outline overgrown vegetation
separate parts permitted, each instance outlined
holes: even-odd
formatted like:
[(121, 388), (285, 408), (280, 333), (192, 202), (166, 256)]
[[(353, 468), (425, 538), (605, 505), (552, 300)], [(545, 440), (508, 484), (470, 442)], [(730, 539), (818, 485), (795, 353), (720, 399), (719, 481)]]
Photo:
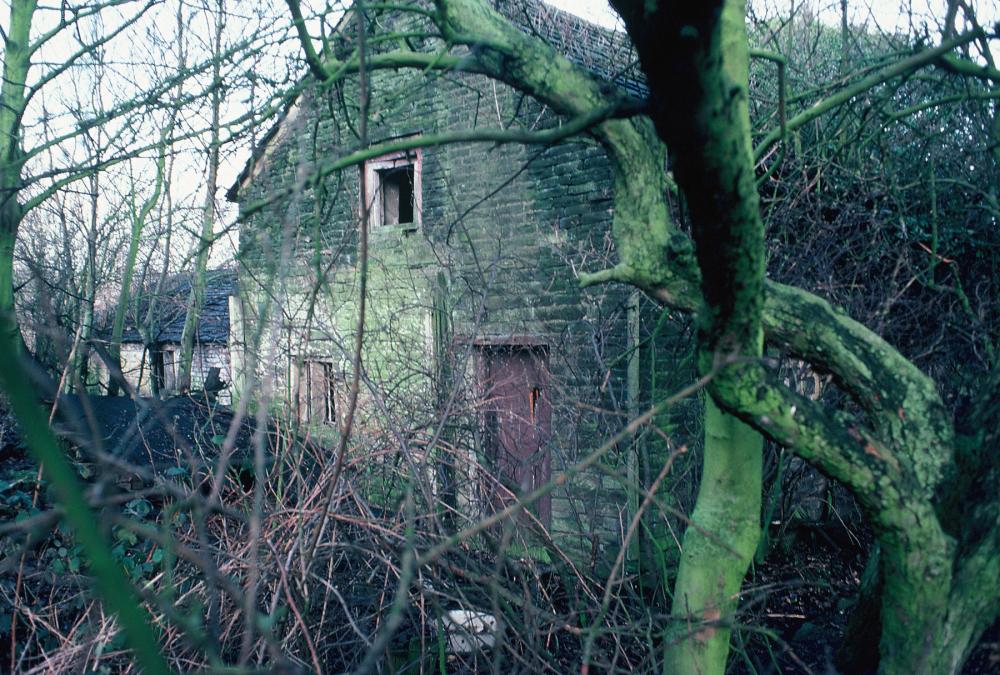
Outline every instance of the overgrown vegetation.
[[(975, 673), (997, 667), (996, 624), (1000, 611), (1000, 370), (996, 361), (1000, 334), (1000, 71), (993, 59), (1000, 37), (966, 2), (948, 2), (939, 16), (892, 31), (857, 22), (853, 1), (816, 16), (807, 2), (776, 11), (762, 3), (613, 0), (625, 33), (607, 40), (621, 69), (603, 74), (525, 18), (568, 22), (532, 3), (438, 0), (332, 8), (287, 0), (254, 41), (229, 38), (246, 7), (177, 5), (156, 16), (152, 5), (82, 4), (55, 9), (13, 0), (4, 33), (4, 85), (0, 97), (0, 331), (7, 414), (0, 421), (0, 670), (16, 672), (592, 672), (790, 672)], [(406, 289), (429, 321), (383, 310), (369, 295), (401, 292), (369, 246), (363, 167), (366, 160), (438, 146), (529, 148), (499, 191), (567, 141), (598, 149), (609, 166), (606, 189), (612, 227), (602, 238), (572, 238), (561, 224), (539, 233), (588, 291), (572, 329), (587, 334), (592, 351), (568, 359), (581, 386), (560, 392), (577, 429), (552, 480), (514, 485), (484, 447), (490, 396), (469, 388), (479, 369), (473, 340), (452, 339), (446, 298), (422, 279)], [(230, 411), (192, 379), (194, 338), (211, 248), (240, 230), (240, 273), (261, 287), (238, 339), (243, 367)], [(151, 354), (157, 347), (155, 307), (148, 299), (177, 268), (196, 270), (178, 359), (179, 408), (139, 394), (119, 372), (127, 314)], [(492, 81), (497, 124), (371, 141), (385, 110), (438, 79), (466, 86), (470, 76)], [(222, 228), (215, 186), (227, 148), (267, 146), (263, 126), (281, 118), (293, 131), (286, 184), (245, 194), (235, 224)], [(612, 508), (611, 539), (561, 539), (540, 509), (565, 484)], [(174, 64), (152, 80), (119, 70), (111, 42), (156, 20), (176, 26), (156, 43)], [(96, 93), (63, 100), (71, 125), (31, 100), (51, 82), (79, 70)], [(522, 264), (504, 251), (475, 258), (478, 277), (460, 276), (473, 290)], [(110, 393), (136, 401), (124, 423), (110, 430), (85, 395)], [(174, 173), (204, 151), (208, 190), (184, 191)], [(302, 388), (308, 367), (329, 378), (322, 410)], [(43, 60), (40, 50), (59, 35), (75, 41), (63, 64)], [(494, 307), (471, 291), (473, 338)], [(334, 154), (320, 143), (323, 113), (340, 124)], [(532, 98), (504, 117), (496, 86)], [(445, 228), (458, 241), (489, 194)], [(343, 332), (319, 329), (323, 302), (335, 304)], [(316, 360), (311, 339), (333, 346), (343, 367)], [(304, 313), (305, 341), (294, 345), (291, 329)], [(472, 190), (457, 175), (441, 194)], [(332, 236), (339, 208), (350, 236)], [(226, 108), (238, 91), (250, 109)], [(509, 295), (544, 294), (528, 284)], [(109, 185), (136, 176), (118, 195)], [(579, 518), (604, 518), (595, 505)]]

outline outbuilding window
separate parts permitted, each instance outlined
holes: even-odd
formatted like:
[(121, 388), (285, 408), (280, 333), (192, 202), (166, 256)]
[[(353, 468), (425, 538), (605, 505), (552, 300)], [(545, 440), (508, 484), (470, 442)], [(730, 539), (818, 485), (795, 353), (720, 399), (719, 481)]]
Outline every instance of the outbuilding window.
[(421, 194), (421, 154), (418, 150), (385, 155), (365, 163), (366, 191), (366, 198), (369, 214), (369, 223), (373, 228), (386, 227), (396, 227), (405, 231), (414, 231), (420, 227), (422, 199)]

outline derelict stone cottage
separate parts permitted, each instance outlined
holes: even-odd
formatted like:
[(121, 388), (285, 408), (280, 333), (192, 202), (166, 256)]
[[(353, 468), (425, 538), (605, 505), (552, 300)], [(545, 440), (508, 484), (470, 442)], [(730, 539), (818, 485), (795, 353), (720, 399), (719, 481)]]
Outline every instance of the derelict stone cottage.
[[(652, 326), (638, 309), (645, 300), (621, 286), (581, 291), (574, 271), (604, 267), (610, 258), (611, 173), (600, 146), (584, 135), (548, 147), (516, 144), (451, 144), (387, 153), (341, 171), (323, 172), (327, 163), (358, 148), (357, 78), (326, 87), (307, 84), (266, 138), (229, 194), (247, 217), (241, 231), (240, 278), (248, 359), (273, 385), (285, 412), (314, 427), (337, 428), (346, 396), (359, 311), (361, 204), (370, 206), (360, 435), (382, 444), (368, 456), (394, 462), (394, 453), (409, 451), (446, 466), (434, 479), (435, 489), (453, 501), (458, 513), (474, 517), (559, 475), (620, 430), (627, 419), (672, 382), (648, 375), (659, 368), (638, 365), (641, 358), (666, 360), (672, 327)], [(367, 137), (372, 145), (428, 134), (479, 128), (548, 128), (560, 123), (543, 105), (507, 86), (477, 75), (449, 72), (430, 75), (403, 70), (372, 73)], [(537, 504), (533, 515), (560, 546), (585, 559), (621, 537), (631, 510), (624, 485), (649, 470), (627, 442)], [(574, 60), (602, 76), (634, 61), (621, 37), (545, 5), (520, 3), (499, 9), (547, 39)], [(638, 94), (642, 84), (619, 73), (614, 83)], [(392, 16), (373, 12), (372, 22), (392, 21)]]

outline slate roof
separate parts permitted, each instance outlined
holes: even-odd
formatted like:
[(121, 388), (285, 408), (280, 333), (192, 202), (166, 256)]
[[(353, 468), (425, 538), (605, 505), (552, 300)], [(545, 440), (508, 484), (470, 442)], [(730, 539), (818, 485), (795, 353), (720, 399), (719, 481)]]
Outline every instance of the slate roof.
[(627, 35), (598, 26), (572, 14), (536, 0), (494, 0), (494, 7), (521, 29), (544, 40), (571, 61), (605, 81), (614, 82), (625, 95), (640, 99), (647, 98), (649, 91), (638, 63), (638, 57)]
[[(180, 343), (191, 291), (192, 273), (183, 273), (170, 276), (165, 282), (162, 293), (156, 299), (147, 291), (140, 300), (136, 317), (128, 316), (123, 333), (122, 343), (142, 344), (143, 340), (138, 330), (135, 319), (144, 320), (151, 301), (155, 300), (159, 327), (155, 341), (162, 343)], [(208, 270), (204, 303), (199, 321), (196, 343), (228, 345), (230, 326), (229, 297), (238, 293), (238, 281), (235, 269)]]
[[(492, 0), (492, 4), (497, 11), (523, 30), (544, 40), (572, 62), (584, 68), (603, 80), (614, 83), (625, 95), (644, 100), (649, 92), (634, 49), (627, 35), (598, 26), (572, 14), (537, 0)], [(298, 101), (299, 94), (287, 103), (277, 120), (266, 133), (234, 182), (226, 192), (226, 198), (233, 203), (239, 201), (239, 190), (253, 174), (257, 162), (265, 160), (267, 146), (276, 138)], [(337, 34), (340, 23), (332, 31)]]

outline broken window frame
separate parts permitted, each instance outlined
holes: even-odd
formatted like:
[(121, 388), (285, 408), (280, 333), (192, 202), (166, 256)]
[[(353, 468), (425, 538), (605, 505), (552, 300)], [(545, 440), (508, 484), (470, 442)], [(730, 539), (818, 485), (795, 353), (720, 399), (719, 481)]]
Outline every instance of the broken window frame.
[[(299, 409), (298, 413), (300, 421), (313, 425), (323, 424), (339, 429), (338, 385), (342, 379), (332, 360), (321, 358), (304, 358), (296, 376), (296, 389), (298, 393)], [(322, 387), (322, 391), (316, 391), (317, 386)]]
[[(370, 227), (374, 229), (396, 229), (406, 232), (417, 232), (422, 226), (422, 152), (418, 149), (384, 155), (364, 163), (366, 193), (365, 198), (368, 207)], [(413, 218), (411, 222), (397, 223), (386, 223), (383, 186), (386, 175), (412, 167), (412, 198)]]

